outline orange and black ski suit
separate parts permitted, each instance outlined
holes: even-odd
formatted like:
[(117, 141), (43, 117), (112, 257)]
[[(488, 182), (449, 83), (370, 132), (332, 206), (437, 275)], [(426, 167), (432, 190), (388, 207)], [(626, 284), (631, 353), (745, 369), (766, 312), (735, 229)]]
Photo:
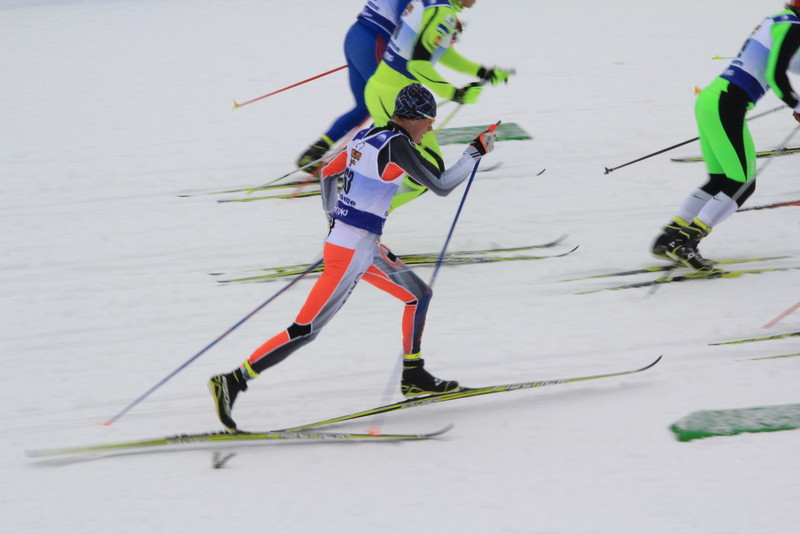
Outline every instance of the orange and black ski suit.
[[(392, 121), (386, 127), (361, 130), (342, 152), (322, 170), (323, 206), (333, 224), (323, 249), (324, 269), (292, 324), (257, 348), (243, 365), (251, 378), (267, 368), (278, 363), (302, 346), (312, 341), (346, 301), (361, 278), (405, 303), (402, 319), (402, 344), (405, 355), (419, 353), (427, 309), (432, 294), (429, 286), (379, 241), (393, 195), (406, 175), (440, 196), (447, 195), (469, 176), (480, 156), (472, 147), (468, 147), (460, 159), (444, 173), (422, 157), (412, 143), (408, 133)], [(343, 183), (340, 193), (336, 187), (340, 178)]]

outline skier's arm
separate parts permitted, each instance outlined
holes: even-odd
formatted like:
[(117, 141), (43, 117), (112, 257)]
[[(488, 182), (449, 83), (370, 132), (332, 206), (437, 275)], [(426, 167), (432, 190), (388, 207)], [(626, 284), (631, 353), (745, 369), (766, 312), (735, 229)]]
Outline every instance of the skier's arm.
[(471, 145), (465, 150), (461, 158), (450, 168), (442, 172), (422, 156), (417, 149), (413, 147), (407, 138), (398, 135), (384, 148), (381, 154), (382, 176), (395, 176), (402, 173), (407, 174), (411, 179), (429, 189), (439, 196), (446, 196), (469, 176), (476, 162), (482, 155), (479, 150)]
[(766, 71), (767, 81), (778, 97), (797, 112), (800, 101), (800, 96), (793, 90), (787, 74), (790, 62), (800, 47), (800, 24), (794, 23), (780, 23), (772, 25), (772, 33), (774, 45), (770, 53)]
[(441, 58), (440, 62), (452, 70), (477, 77), (481, 66), (478, 64), (473, 62), (462, 55), (450, 46), (444, 53)]
[(321, 194), (323, 209), (330, 220), (335, 209), (338, 198), (338, 179), (341, 174), (346, 168), (347, 154), (347, 150), (341, 152), (328, 164), (322, 169), (320, 181)]
[[(444, 79), (431, 62), (433, 54), (441, 41), (449, 36), (454, 30), (450, 22), (456, 20), (454, 11), (448, 7), (439, 6), (429, 8), (423, 13), (422, 29), (416, 39), (411, 59), (407, 62), (407, 69), (414, 77), (442, 98), (450, 99), (454, 97), (457, 88)], [(442, 57), (443, 63), (451, 68), (444, 58), (451, 51), (448, 49)], [(475, 64), (473, 75), (477, 72), (479, 66)]]

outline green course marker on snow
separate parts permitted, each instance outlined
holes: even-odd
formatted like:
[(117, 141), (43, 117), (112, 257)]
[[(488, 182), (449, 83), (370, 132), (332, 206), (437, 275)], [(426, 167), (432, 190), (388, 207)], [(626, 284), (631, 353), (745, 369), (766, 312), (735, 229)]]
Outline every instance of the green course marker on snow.
[(706, 410), (694, 412), (671, 425), (670, 429), (675, 433), (678, 440), (683, 442), (698, 439), (716, 436), (729, 436), (744, 433), (769, 432), (785, 430), (791, 430), (800, 428), (800, 404), (781, 405), (740, 409), (720, 410)]
[[(437, 141), (440, 145), (469, 143), (479, 134), (488, 129), (490, 125), (480, 125), (476, 126), (449, 128), (445, 128), (436, 134)], [(517, 140), (528, 140), (533, 138), (529, 134), (516, 123), (509, 123), (501, 122), (495, 131), (497, 136), (496, 141)]]

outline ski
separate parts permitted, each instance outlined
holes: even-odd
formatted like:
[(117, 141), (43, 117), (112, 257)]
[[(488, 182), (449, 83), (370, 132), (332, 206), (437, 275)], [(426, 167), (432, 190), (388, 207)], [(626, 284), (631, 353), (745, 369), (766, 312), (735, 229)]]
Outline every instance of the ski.
[[(787, 147), (787, 148), (767, 150), (755, 152), (757, 158), (785, 156), (800, 152), (800, 147)], [(671, 158), (671, 161), (676, 162), (699, 162), (704, 161), (703, 156), (691, 156), (689, 157)]]
[[(316, 173), (304, 180), (297, 180), (279, 184), (280, 181), (321, 162), (326, 162), (343, 150), (350, 138), (365, 125), (366, 121), (351, 131), (349, 135), (334, 148), (330, 149), (323, 157), (302, 167), (294, 169), (277, 178), (259, 186), (244, 187), (205, 193), (187, 193), (177, 195), (181, 197), (189, 197), (201, 195), (211, 195), (241, 193), (246, 193), (250, 194), (256, 191), (270, 190), (319, 184), (319, 179)], [(469, 143), (478, 135), (487, 129), (489, 125), (442, 129), (436, 136), (440, 145)], [(497, 136), (496, 141), (515, 140), (529, 140), (533, 138), (516, 123), (501, 123), (496, 131)], [(319, 192), (315, 192), (304, 195), (288, 195), (266, 196), (250, 199), (228, 200), (224, 202), (246, 202), (274, 198), (294, 198), (298, 196), (313, 196)], [(479, 172), (488, 172), (501, 166), (503, 162), (496, 162), (483, 167)], [(542, 175), (544, 169), (537, 174)]]
[(338, 147), (331, 150), (319, 159), (311, 162), (302, 167), (298, 167), (287, 173), (260, 186), (241, 187), (232, 189), (200, 193), (189, 193), (179, 194), (178, 197), (184, 198), (203, 195), (215, 195), (241, 193), (245, 193), (250, 194), (256, 191), (267, 190), (271, 190), (294, 187), (302, 187), (308, 185), (319, 184), (318, 170), (316, 170), (305, 178), (301, 180), (295, 180), (288, 182), (276, 183), (299, 172), (303, 171), (308, 167), (333, 158), (341, 151)]
[[(319, 196), (322, 192), (318, 189), (307, 191), (300, 191), (299, 189), (308, 185), (314, 185), (318, 186), (320, 182), (318, 178), (314, 178), (307, 181), (298, 181), (288, 182), (284, 184), (269, 184), (255, 188), (235, 190), (219, 193), (226, 193), (247, 192), (248, 194), (256, 191), (271, 190), (276, 190), (284, 188), (295, 187), (297, 190), (290, 193), (282, 193), (259, 196), (230, 199), (218, 199), (217, 203), (241, 203), (272, 199), (274, 200), (300, 198)], [(502, 166), (502, 162), (497, 162), (478, 169), (478, 172), (490, 172)], [(538, 176), (544, 173), (546, 169), (544, 168), (536, 174)]]
[[(472, 250), (463, 250), (453, 251), (447, 254), (464, 255), (487, 254), (502, 252), (514, 252), (534, 249), (551, 248), (561, 244), (569, 235), (564, 234), (551, 241), (543, 243), (531, 245), (512, 247), (500, 247)], [(430, 257), (437, 256), (438, 258), (438, 253), (424, 253), (417, 255)], [(405, 257), (401, 255), (400, 257)]]
[[(563, 257), (577, 251), (578, 245), (573, 248), (560, 254), (540, 255), (508, 256), (489, 255), (487, 251), (474, 253), (484, 255), (466, 255), (470, 253), (452, 253), (445, 256), (442, 260), (442, 264), (452, 265), (480, 264), (517, 261), (532, 261)], [(245, 282), (268, 281), (274, 279), (294, 276), (305, 272), (312, 266), (308, 264), (299, 264), (260, 270), (270, 272), (263, 274), (220, 280), (216, 281), (221, 284)], [(400, 259), (409, 266), (434, 266), (439, 260), (438, 255), (400, 255)], [(323, 263), (308, 272), (311, 274), (318, 274), (325, 268)], [(523, 250), (534, 247), (522, 247), (508, 250)]]
[(645, 366), (638, 369), (570, 378), (547, 379), (474, 388), (463, 387), (451, 392), (434, 394), (417, 397), (345, 415), (322, 420), (281, 430), (281, 432), (300, 432), (311, 428), (329, 425), (360, 418), (377, 415), (389, 412), (455, 400), (490, 394), (531, 389), (555, 385), (630, 375), (642, 372), (655, 366), (661, 359), (663, 355), (659, 355), (655, 360)]
[[(577, 251), (578, 245), (572, 249), (563, 253), (547, 255), (507, 256), (479, 257), (450, 256), (442, 260), (443, 265), (456, 265), (479, 264), (519, 261), (532, 261), (563, 257)], [(310, 265), (301, 265), (295, 268), (291, 267), (267, 274), (221, 280), (216, 281), (221, 284), (244, 282), (268, 281), (274, 279), (294, 276), (305, 272)], [(438, 262), (438, 258), (419, 257), (407, 259), (404, 263), (410, 266), (433, 266)], [(312, 269), (308, 274), (319, 274), (324, 268), (323, 264)]]
[(711, 345), (719, 345), (738, 344), (770, 340), (786, 338), (791, 337), (800, 336), (800, 332), (789, 332), (791, 333), (778, 334), (739, 340), (725, 341), (708, 344)]
[(741, 212), (757, 210), (769, 209), (773, 209), (781, 207), (794, 206), (800, 206), (800, 200), (796, 200), (792, 201), (780, 202), (775, 203), (739, 208), (736, 212)]
[(765, 356), (761, 357), (749, 358), (749, 360), (763, 360), (778, 359), (796, 357), (800, 356), (800, 353), (792, 353), (788, 354), (769, 356)]
[(319, 178), (315, 175), (309, 175), (306, 179), (300, 180), (293, 180), (288, 182), (278, 183), (273, 183), (257, 187), (244, 187), (226, 190), (208, 192), (206, 193), (193, 194), (187, 193), (178, 195), (178, 197), (184, 198), (193, 196), (206, 195), (216, 195), (240, 193), (246, 193), (257, 190), (272, 190), (311, 185), (319, 185)]
[(279, 430), (263, 432), (221, 432), (186, 434), (180, 434), (158, 438), (95, 445), (25, 450), (26, 456), (32, 458), (49, 458), (62, 456), (96, 454), (117, 454), (149, 451), (178, 449), (184, 446), (199, 446), (221, 444), (253, 444), (258, 442), (283, 441), (318, 441), (327, 442), (358, 441), (401, 441), (430, 439), (441, 435), (453, 428), (453, 424), (433, 432), (414, 434), (399, 433), (393, 434), (388, 433), (384, 434)]
[[(486, 255), (511, 252), (517, 252), (536, 249), (552, 248), (563, 242), (566, 238), (568, 234), (563, 234), (554, 240), (547, 242), (538, 244), (512, 247), (499, 247), (482, 249), (450, 251), (445, 254), (445, 258), (452, 256), (475, 255)], [(282, 271), (290, 269), (307, 268), (311, 264), (297, 264), (293, 265), (253, 269), (257, 271)], [(410, 260), (414, 258), (438, 258), (440, 253), (419, 253), (415, 254), (401, 254), (397, 256), (403, 260)], [(212, 273), (210, 274), (217, 275), (222, 273)]]
[[(544, 243), (524, 246), (512, 247), (499, 247), (483, 249), (469, 250), (459, 250), (445, 253), (445, 258), (452, 256), (475, 255), (485, 255), (501, 253), (514, 252), (536, 249), (552, 248), (563, 242), (567, 238), (567, 234), (563, 234), (554, 240)], [(258, 271), (269, 271), (280, 272), (310, 267), (311, 264), (296, 264), (292, 265), (255, 269)], [(411, 254), (399, 255), (398, 257), (404, 261), (416, 258), (438, 258), (439, 253), (420, 253), (416, 254)], [(209, 273), (216, 276), (223, 273)]]
[[(357, 126), (350, 131), (336, 146), (329, 149), (323, 156), (318, 159), (296, 168), (259, 186), (246, 187), (200, 194), (210, 195), (240, 193), (244, 192), (250, 194), (256, 191), (292, 187), (303, 187), (314, 183), (319, 184), (319, 172), (321, 168), (341, 152), (356, 133), (362, 129), (369, 120), (369, 116)], [(280, 184), (276, 184), (280, 181), (302, 171), (306, 172), (310, 175), (301, 180), (297, 180)], [(312, 172), (306, 170), (315, 165), (320, 166)], [(197, 196), (197, 194), (183, 194), (179, 197), (186, 197)]]
[(320, 178), (316, 175), (309, 175), (306, 179), (300, 180), (295, 180), (287, 182), (264, 185), (256, 188), (245, 188), (223, 192), (219, 192), (219, 194), (224, 193), (232, 193), (254, 191), (271, 190), (318, 185), (320, 184)]
[[(216, 195), (240, 193), (249, 193), (257, 191), (272, 191), (291, 188), (297, 188), (320, 185), (320, 180), (318, 174), (313, 174), (302, 180), (295, 180), (279, 183), (269, 183), (261, 186), (249, 187), (245, 187), (206, 193), (201, 193), (204, 195)], [(225, 202), (245, 202), (253, 200), (257, 200), (273, 198), (292, 198), (295, 196), (301, 196), (288, 193), (271, 196), (260, 197), (249, 199), (239, 199), (225, 200)], [(489, 172), (498, 169), (504, 164), (500, 161), (479, 168), (479, 172)], [(184, 198), (199, 195), (186, 193), (177, 196)], [(318, 190), (308, 192), (307, 196), (314, 196), (320, 193)], [(537, 173), (537, 176), (543, 174), (545, 170), (545, 169)]]
[(751, 274), (761, 274), (771, 272), (776, 272), (800, 269), (800, 266), (792, 266), (788, 267), (783, 267), (737, 270), (716, 270), (704, 272), (702, 271), (694, 271), (684, 275), (672, 276), (668, 275), (654, 280), (625, 284), (621, 285), (578, 292), (577, 294), (590, 294), (605, 291), (620, 290), (655, 286), (663, 284), (683, 282), (695, 280), (704, 280), (726, 278), (737, 278), (744, 275)]
[[(651, 266), (630, 270), (588, 275), (569, 279), (559, 280), (559, 282), (566, 282), (605, 278), (629, 276), (648, 273), (659, 272), (670, 272), (677, 268), (684, 268), (683, 264), (672, 263), (674, 264)], [(743, 263), (763, 262), (789, 258), (792, 256), (775, 256), (773, 257), (749, 258), (725, 260), (717, 260), (713, 263), (724, 265), (729, 265)]]
[(301, 198), (317, 196), (321, 194), (320, 190), (314, 190), (312, 191), (300, 191), (289, 193), (252, 197), (248, 197), (233, 199), (218, 199), (217, 203), (242, 203), (273, 199), (286, 199)]

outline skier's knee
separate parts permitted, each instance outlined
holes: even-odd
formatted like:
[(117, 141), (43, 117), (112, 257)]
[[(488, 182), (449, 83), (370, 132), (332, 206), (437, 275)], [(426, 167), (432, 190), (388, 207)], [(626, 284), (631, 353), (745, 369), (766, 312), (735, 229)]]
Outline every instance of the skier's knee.
[(287, 330), (288, 333), (291, 340), (294, 340), (298, 338), (304, 337), (308, 338), (310, 335), (312, 340), (313, 339), (312, 330), (311, 324), (301, 325), (297, 323), (293, 323)]

